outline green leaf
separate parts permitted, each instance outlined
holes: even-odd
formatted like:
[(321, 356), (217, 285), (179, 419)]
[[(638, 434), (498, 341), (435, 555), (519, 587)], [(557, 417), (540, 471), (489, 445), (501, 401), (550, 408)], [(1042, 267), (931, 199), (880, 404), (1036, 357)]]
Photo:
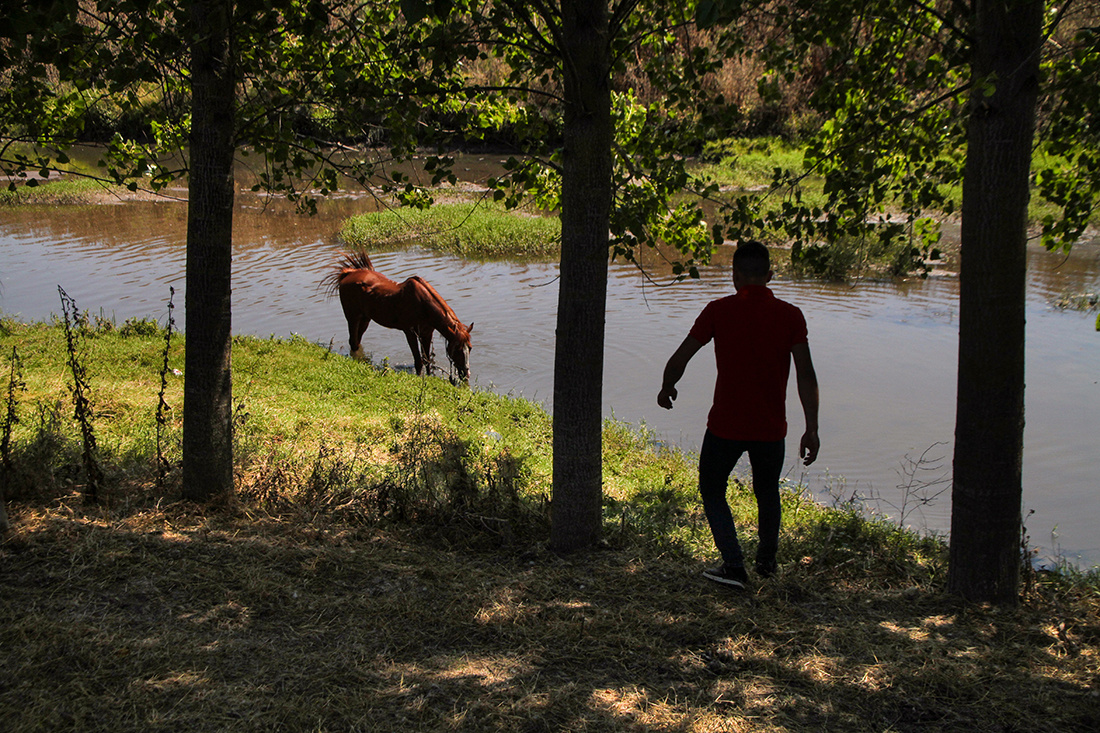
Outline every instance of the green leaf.
[(432, 12), (432, 7), (424, 0), (401, 0), (400, 5), (402, 13), (409, 24), (415, 24), (427, 18)]
[(703, 2), (699, 2), (696, 9), (695, 22), (698, 29), (702, 30), (707, 29), (715, 25), (718, 21), (719, 14), (717, 4), (709, 0), (704, 0)]

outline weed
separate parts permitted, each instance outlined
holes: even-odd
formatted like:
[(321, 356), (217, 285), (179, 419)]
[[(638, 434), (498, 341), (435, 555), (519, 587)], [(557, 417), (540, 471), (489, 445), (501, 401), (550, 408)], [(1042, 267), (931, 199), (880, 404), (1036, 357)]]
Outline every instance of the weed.
[[(143, 336), (153, 336), (158, 335), (161, 331), (159, 324), (154, 319), (136, 318), (130, 318), (125, 321), (123, 325), (119, 328), (119, 334), (124, 337)], [(171, 301), (169, 305), (170, 313), (172, 308)], [(174, 288), (169, 289), (174, 293)]]
[(936, 450), (948, 444), (937, 441), (927, 448), (915, 460), (909, 453), (904, 456), (897, 471), (899, 482), (896, 487), (902, 496), (899, 501), (888, 500), (880, 495), (874, 495), (873, 500), (881, 511), (882, 505), (888, 506), (898, 525), (902, 527), (910, 526), (913, 512), (922, 514), (924, 509), (934, 505), (951, 486), (951, 474), (949, 468), (945, 466), (947, 455), (937, 455)]
[(701, 163), (696, 170), (723, 185), (743, 190), (756, 189), (771, 186), (777, 168), (797, 173), (802, 172), (804, 152), (800, 146), (790, 144), (778, 138), (730, 138), (707, 143), (701, 156)]
[(0, 436), (0, 465), (5, 471), (5, 476), (13, 470), (11, 447), (12, 432), (19, 420), (17, 409), (20, 394), (26, 391), (26, 384), (22, 377), (18, 348), (13, 344), (11, 358), (11, 369), (5, 401), (5, 409), (2, 428), (2, 436)]
[(1053, 305), (1062, 310), (1073, 310), (1086, 312), (1097, 308), (1100, 298), (1100, 294), (1092, 291), (1072, 292), (1068, 291), (1063, 293), (1053, 300)]
[(844, 281), (854, 276), (881, 275), (896, 278), (918, 274), (925, 277), (929, 270), (925, 257), (938, 259), (940, 252), (929, 245), (918, 247), (915, 243), (924, 241), (922, 233), (906, 232), (899, 229), (887, 229), (862, 237), (844, 237), (829, 243), (794, 244), (791, 253), (791, 263), (794, 274), (834, 281)]
[(22, 377), (17, 347), (12, 345), (11, 370), (5, 401), (5, 408), (0, 439), (0, 496), (0, 535), (6, 533), (10, 526), (6, 509), (7, 485), (14, 479), (15, 467), (12, 457), (12, 432), (19, 419), (16, 409), (20, 394), (27, 389)]
[(20, 419), (21, 424), (30, 423), (20, 440), (12, 442), (11, 451), (11, 471), (7, 473), (5, 488), (9, 500), (47, 499), (54, 496), (61, 483), (69, 483), (79, 476), (79, 452), (70, 436), (66, 434), (67, 421), (64, 415), (62, 401), (51, 402), (42, 401), (35, 403), (32, 421)]
[(61, 298), (66, 338), (68, 361), (73, 378), (72, 393), (74, 408), (74, 417), (80, 428), (82, 440), (82, 455), (86, 481), (86, 487), (84, 493), (85, 501), (94, 504), (100, 501), (99, 493), (103, 480), (103, 473), (98, 461), (96, 436), (92, 425), (93, 412), (89, 396), (90, 390), (87, 380), (86, 368), (80, 357), (80, 347), (87, 335), (88, 319), (80, 313), (74, 300), (58, 285), (59, 294)]
[[(163, 358), (160, 371), (160, 386), (156, 411), (157, 486), (163, 492), (167, 475), (171, 468), (171, 464), (165, 456), (165, 430), (168, 420), (168, 414), (171, 409), (165, 398), (168, 385), (169, 361), (172, 333), (174, 325), (173, 311), (174, 307), (174, 287), (170, 287), (167, 322), (164, 332), (164, 343)], [(145, 332), (140, 335), (151, 335)]]

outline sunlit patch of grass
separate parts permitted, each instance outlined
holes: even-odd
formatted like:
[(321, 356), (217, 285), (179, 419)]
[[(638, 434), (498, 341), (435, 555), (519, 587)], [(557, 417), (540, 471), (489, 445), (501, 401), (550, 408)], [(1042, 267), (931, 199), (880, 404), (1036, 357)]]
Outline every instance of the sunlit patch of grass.
[[(450, 516), (455, 512), (494, 511), (487, 503), (499, 502), (517, 515), (500, 521), (543, 522), (541, 512), (519, 506), (529, 498), (541, 508), (550, 468), (543, 446), (549, 443), (550, 417), (536, 405), (486, 392), (454, 387), (445, 379), (421, 377), (340, 357), (297, 336), (286, 340), (237, 337), (233, 344), (236, 455), (239, 493), (283, 512), (297, 505), (336, 507), (363, 495), (379, 496), (371, 522), (389, 513)], [(115, 501), (139, 501), (149, 493), (156, 467), (156, 410), (164, 343), (163, 332), (101, 324), (90, 328), (78, 355), (87, 367), (91, 406), (103, 463), (110, 469)], [(15, 465), (24, 480), (10, 494), (14, 498), (61, 496), (81, 480), (81, 466), (73, 457), (80, 433), (65, 414), (71, 411), (64, 340), (59, 325), (7, 323), (0, 344), (8, 356), (16, 348), (25, 389), (19, 396), (21, 418), (12, 426)], [(169, 350), (166, 433), (169, 461), (178, 468), (181, 457), (184, 367), (182, 337)], [(7, 355), (0, 366), (9, 367)]]
[(696, 172), (702, 172), (721, 185), (741, 190), (750, 190), (766, 188), (772, 183), (774, 170), (779, 168), (797, 175), (804, 171), (804, 150), (802, 146), (775, 138), (731, 138), (708, 143), (705, 147)]

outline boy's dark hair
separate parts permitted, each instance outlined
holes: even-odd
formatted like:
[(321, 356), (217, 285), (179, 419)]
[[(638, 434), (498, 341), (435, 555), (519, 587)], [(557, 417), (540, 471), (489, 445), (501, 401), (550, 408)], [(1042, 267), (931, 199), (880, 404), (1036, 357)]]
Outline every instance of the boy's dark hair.
[(765, 245), (758, 241), (752, 240), (748, 240), (740, 242), (733, 256), (733, 268), (745, 277), (757, 278), (766, 276), (770, 270), (770, 259), (768, 251)]

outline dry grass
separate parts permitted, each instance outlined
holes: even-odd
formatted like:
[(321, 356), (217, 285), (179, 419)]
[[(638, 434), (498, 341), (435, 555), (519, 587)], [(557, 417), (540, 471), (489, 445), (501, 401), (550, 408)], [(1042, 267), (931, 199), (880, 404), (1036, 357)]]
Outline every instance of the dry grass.
[(300, 522), (242, 505), (206, 512), (180, 503), (123, 514), (82, 507), (75, 495), (48, 506), (12, 505), (14, 530), (0, 547), (0, 700), (4, 730), (214, 731), (325, 730), (651, 730), (690, 731), (851, 730), (1093, 731), (1100, 716), (1100, 602), (1043, 584), (1020, 610), (1006, 611), (965, 605), (930, 588), (897, 588), (863, 571), (848, 572), (808, 558), (783, 566), (780, 576), (740, 595), (702, 581), (697, 564), (672, 554), (625, 547), (565, 559), (548, 553), (532, 538), (477, 551), (434, 529)]

